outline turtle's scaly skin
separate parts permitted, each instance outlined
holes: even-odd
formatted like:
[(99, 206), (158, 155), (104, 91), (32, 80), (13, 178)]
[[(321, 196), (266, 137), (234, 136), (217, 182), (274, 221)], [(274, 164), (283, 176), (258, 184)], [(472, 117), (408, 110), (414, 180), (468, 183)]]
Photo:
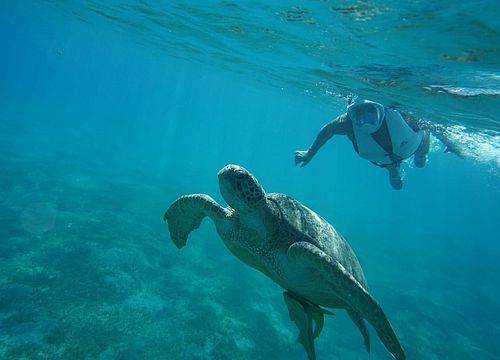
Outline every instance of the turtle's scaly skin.
[(175, 245), (180, 249), (186, 244), (189, 233), (199, 227), (206, 214), (210, 213), (212, 217), (218, 221), (223, 221), (228, 215), (228, 211), (215, 202), (210, 196), (203, 194), (193, 194), (183, 196), (175, 201), (175, 206), (171, 206), (164, 216), (164, 221), (168, 220), (168, 225), (171, 238)]
[(221, 192), (229, 207), (223, 208), (207, 195), (201, 194), (187, 195), (178, 199), (169, 207), (164, 217), (168, 224), (172, 239), (177, 247), (184, 247), (190, 232), (198, 227), (205, 216), (212, 218), (219, 235), (229, 250), (242, 261), (265, 274), (286, 290), (285, 299), (291, 318), (299, 328), (300, 332), (298, 340), (304, 347), (310, 359), (315, 359), (314, 340), (319, 334), (323, 326), (323, 314), (332, 314), (318, 306), (345, 309), (362, 334), (368, 351), (370, 347), (368, 332), (363, 318), (372, 324), (386, 347), (397, 360), (406, 360), (404, 351), (382, 309), (368, 291), (366, 280), (358, 260), (348, 243), (328, 222), (290, 196), (282, 194), (266, 194), (253, 175), (243, 168), (235, 165), (228, 165), (218, 173)]

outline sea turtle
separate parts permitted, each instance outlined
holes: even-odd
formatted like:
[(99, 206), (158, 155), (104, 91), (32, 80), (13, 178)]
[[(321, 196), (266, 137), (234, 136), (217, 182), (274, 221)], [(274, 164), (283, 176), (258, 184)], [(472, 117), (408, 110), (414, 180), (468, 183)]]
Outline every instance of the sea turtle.
[(381, 307), (368, 291), (367, 283), (360, 265), (353, 251), (346, 241), (328, 222), (293, 198), (284, 194), (266, 193), (255, 177), (244, 168), (236, 165), (227, 165), (219, 171), (218, 175), (221, 194), (229, 206), (225, 209), (209, 196), (204, 194), (193, 194), (180, 197), (167, 209), (163, 219), (167, 221), (171, 239), (178, 248), (185, 246), (189, 233), (199, 227), (203, 218), (207, 216), (214, 222), (217, 232), (229, 250), (245, 263), (265, 274), (285, 289), (284, 298), (291, 320), (295, 322), (299, 330), (297, 341), (303, 345), (310, 360), (315, 360), (314, 339), (318, 337), (323, 327), (324, 315), (334, 315), (329, 311), (321, 307), (345, 309), (363, 336), (366, 350), (370, 351), (369, 335), (364, 319), (370, 323), (389, 352), (398, 360), (406, 359), (405, 353)]

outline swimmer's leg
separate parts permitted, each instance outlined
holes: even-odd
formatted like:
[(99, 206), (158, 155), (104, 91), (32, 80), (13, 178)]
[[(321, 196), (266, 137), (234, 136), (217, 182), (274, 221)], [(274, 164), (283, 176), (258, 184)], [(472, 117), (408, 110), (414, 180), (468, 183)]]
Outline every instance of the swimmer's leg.
[(388, 169), (389, 175), (389, 179), (390, 183), (395, 190), (401, 190), (403, 185), (403, 182), (400, 173), (400, 165), (401, 164), (397, 163), (395, 164), (391, 164), (386, 166), (387, 171)]
[(424, 131), (424, 136), (422, 142), (417, 150), (414, 155), (414, 163), (416, 167), (421, 168), (425, 166), (427, 159), (427, 155), (429, 151), (430, 147), (430, 135), (428, 131)]

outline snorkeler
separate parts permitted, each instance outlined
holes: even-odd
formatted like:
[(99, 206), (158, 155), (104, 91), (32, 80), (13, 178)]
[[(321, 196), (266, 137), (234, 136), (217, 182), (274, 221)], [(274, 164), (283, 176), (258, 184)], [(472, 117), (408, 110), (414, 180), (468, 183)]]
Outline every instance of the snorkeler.
[(400, 172), (400, 164), (404, 160), (414, 156), (413, 160), (416, 167), (421, 168), (425, 166), (430, 146), (430, 131), (447, 146), (447, 150), (462, 156), (456, 145), (451, 143), (445, 134), (444, 128), (436, 124), (432, 124), (412, 117), (378, 103), (357, 97), (349, 100), (346, 113), (342, 114), (322, 127), (314, 142), (308, 150), (295, 152), (295, 164), (302, 167), (308, 164), (320, 148), (334, 135), (346, 135), (351, 141), (355, 150), (360, 156), (378, 166), (388, 170), (390, 183), (394, 189), (398, 190), (402, 189), (403, 183)]

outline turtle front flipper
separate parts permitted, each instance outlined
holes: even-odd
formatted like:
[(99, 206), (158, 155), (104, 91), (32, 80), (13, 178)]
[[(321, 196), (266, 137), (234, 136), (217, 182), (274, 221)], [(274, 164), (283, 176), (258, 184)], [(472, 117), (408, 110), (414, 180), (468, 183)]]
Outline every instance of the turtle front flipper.
[(314, 245), (307, 242), (298, 242), (291, 245), (287, 252), (287, 256), (290, 262), (298, 265), (317, 269), (329, 283), (332, 288), (341, 299), (371, 324), (375, 329), (380, 339), (391, 354), (398, 360), (406, 360), (406, 355), (392, 327), (379, 304), (376, 301), (360, 283), (345, 269), (343, 265)]
[(299, 334), (296, 341), (302, 344), (308, 356), (309, 360), (316, 360), (314, 341), (321, 333), (324, 323), (324, 314), (330, 315), (334, 315), (333, 313), (307, 301), (290, 292), (286, 291), (283, 294), (285, 303), (288, 309), (290, 318), (297, 326), (299, 330)]
[(163, 219), (167, 222), (171, 238), (174, 243), (179, 249), (185, 246), (188, 237), (191, 232), (199, 227), (204, 217), (209, 216), (215, 222), (227, 217), (226, 210), (223, 208), (209, 196), (204, 194), (193, 194), (180, 197), (172, 203), (165, 213)]

